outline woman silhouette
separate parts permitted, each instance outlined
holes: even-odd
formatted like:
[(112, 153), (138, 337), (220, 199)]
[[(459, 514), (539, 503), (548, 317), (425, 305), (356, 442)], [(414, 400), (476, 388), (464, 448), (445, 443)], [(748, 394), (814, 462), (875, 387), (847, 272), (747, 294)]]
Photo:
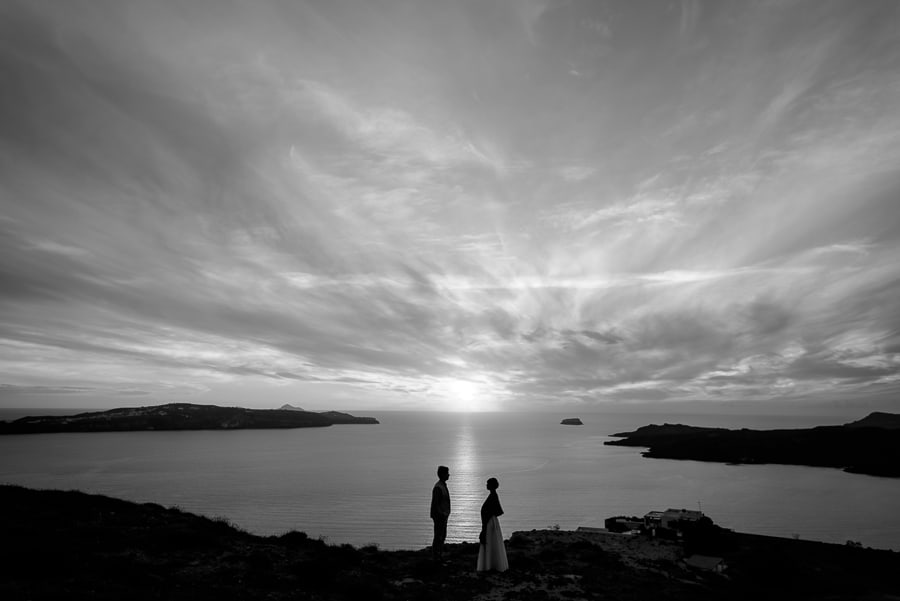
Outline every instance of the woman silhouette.
[(477, 572), (494, 570), (500, 572), (508, 570), (508, 563), (502, 534), (498, 517), (504, 513), (500, 504), (499, 498), (496, 492), (500, 484), (496, 478), (487, 479), (486, 488), (490, 492), (481, 509), (482, 528), (479, 538), (481, 542), (477, 562)]

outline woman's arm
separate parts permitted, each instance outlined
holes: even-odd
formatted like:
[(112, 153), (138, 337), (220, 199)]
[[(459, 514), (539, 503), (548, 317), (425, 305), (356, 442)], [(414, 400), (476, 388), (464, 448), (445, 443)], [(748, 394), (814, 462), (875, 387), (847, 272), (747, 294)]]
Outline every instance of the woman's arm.
[(499, 501), (499, 498), (496, 493), (491, 493), (482, 506), (481, 510), (482, 528), (484, 529), (487, 523), (491, 518), (491, 517), (503, 515), (503, 511)]
[(481, 544), (485, 544), (486, 538), (486, 525), (493, 515), (492, 510), (492, 499), (494, 495), (490, 494), (483, 504), (480, 510), (482, 526), (479, 536), (479, 541)]
[(501, 505), (499, 500), (499, 496), (495, 493), (495, 506), (493, 515), (497, 516), (498, 517), (504, 514), (504, 512)]

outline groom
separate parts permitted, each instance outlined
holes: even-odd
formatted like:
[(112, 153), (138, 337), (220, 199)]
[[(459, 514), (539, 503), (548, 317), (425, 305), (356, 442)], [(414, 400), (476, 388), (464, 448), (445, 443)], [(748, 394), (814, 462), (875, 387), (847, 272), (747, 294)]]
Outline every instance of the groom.
[(446, 483), (450, 475), (448, 467), (442, 465), (437, 468), (438, 481), (434, 486), (432, 492), (430, 515), (434, 523), (434, 537), (432, 547), (432, 557), (437, 562), (442, 562), (444, 545), (447, 533), (447, 527), (449, 516), (451, 512), (450, 495)]

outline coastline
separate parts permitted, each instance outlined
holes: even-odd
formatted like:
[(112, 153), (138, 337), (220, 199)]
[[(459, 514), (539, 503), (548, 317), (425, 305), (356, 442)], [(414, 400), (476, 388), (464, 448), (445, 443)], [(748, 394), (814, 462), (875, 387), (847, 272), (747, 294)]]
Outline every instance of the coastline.
[(133, 407), (123, 407), (97, 412), (88, 412), (71, 415), (29, 415), (10, 422), (0, 420), (0, 435), (158, 431), (272, 429), (320, 428), (339, 424), (344, 425), (356, 424), (365, 425), (379, 424), (378, 420), (372, 417), (360, 417), (337, 411), (311, 412), (296, 408), (256, 409), (184, 403)]
[[(767, 465), (730, 466), (714, 463), (644, 459), (637, 449), (602, 445), (608, 432), (622, 431), (642, 423), (635, 416), (612, 422), (585, 418), (585, 426), (570, 429), (543, 415), (456, 415), (379, 413), (380, 426), (269, 430), (91, 433), (0, 437), (0, 482), (35, 488), (72, 489), (183, 508), (207, 516), (224, 515), (256, 534), (277, 534), (295, 527), (333, 542), (363, 545), (376, 540), (383, 549), (414, 549), (430, 542), (430, 523), (408, 518), (421, 513), (421, 494), (430, 490), (435, 463), (449, 458), (435, 449), (451, 449), (451, 467), (457, 467), (452, 490), (459, 511), (450, 530), (452, 542), (477, 540), (477, 513), (483, 499), (482, 477), (499, 476), (508, 507), (503, 533), (559, 525), (564, 529), (603, 525), (604, 517), (676, 507), (696, 508), (698, 500), (715, 522), (734, 530), (844, 544), (849, 539), (877, 548), (900, 550), (900, 519), (892, 511), (900, 481), (845, 473), (833, 468)], [(385, 510), (378, 520), (370, 520), (372, 498)], [(454, 458), (466, 454), (480, 460), (467, 466)], [(481, 451), (488, 442), (503, 449), (488, 456)], [(563, 487), (568, 493), (554, 504), (554, 498)], [(341, 511), (331, 509), (334, 499), (341, 499)], [(822, 494), (829, 494), (828, 504), (819, 504)]]
[(844, 598), (887, 599), (900, 594), (900, 585), (892, 577), (900, 567), (900, 553), (732, 532), (718, 541), (692, 544), (716, 544), (728, 567), (722, 574), (689, 566), (687, 560), (702, 548), (691, 549), (682, 542), (593, 531), (538, 530), (513, 532), (506, 543), (512, 569), (503, 574), (477, 575), (474, 571), (477, 543), (449, 544), (447, 566), (432, 565), (428, 550), (384, 551), (375, 546), (330, 545), (296, 531), (274, 536), (258, 536), (233, 527), (227, 520), (200, 516), (150, 503), (141, 504), (73, 491), (36, 490), (6, 485), (0, 487), (0, 502), (17, 510), (0, 515), (0, 530), (5, 542), (1, 560), (11, 576), (0, 585), (3, 598), (184, 599), (433, 599), (521, 599), (606, 598), (749, 599), (775, 592), (795, 599)]
[(715, 462), (733, 465), (775, 464), (838, 468), (846, 472), (878, 477), (900, 478), (900, 468), (893, 460), (900, 452), (900, 415), (880, 412), (874, 412), (859, 420), (838, 426), (818, 426), (810, 428), (766, 430), (713, 428), (671, 423), (646, 425), (631, 431), (612, 434), (617, 440), (605, 441), (607, 446), (643, 447), (642, 457), (650, 458)]

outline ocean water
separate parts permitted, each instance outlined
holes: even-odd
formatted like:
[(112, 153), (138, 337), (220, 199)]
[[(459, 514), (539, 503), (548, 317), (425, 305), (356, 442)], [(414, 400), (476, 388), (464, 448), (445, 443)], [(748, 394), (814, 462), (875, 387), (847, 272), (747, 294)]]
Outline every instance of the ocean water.
[(37, 488), (74, 489), (179, 508), (213, 517), (223, 517), (256, 534), (277, 534), (296, 529), (333, 543), (376, 544), (385, 549), (422, 548), (430, 544), (429, 501), (437, 464), (448, 464), (453, 506), (448, 541), (477, 541), (486, 478), (499, 478), (499, 493), (505, 512), (500, 522), (506, 536), (517, 530), (552, 527), (603, 526), (605, 517), (673, 508), (700, 508), (718, 524), (738, 531), (840, 543), (851, 539), (872, 547), (900, 550), (900, 480), (845, 473), (837, 469), (771, 465), (744, 466), (642, 458), (638, 448), (604, 446), (609, 434), (663, 421), (731, 427), (772, 428), (837, 424), (848, 420), (810, 416), (680, 416), (666, 420), (637, 414), (582, 414), (583, 426), (560, 426), (561, 413), (471, 414), (358, 411), (379, 418), (380, 425), (346, 425), (312, 429), (52, 434), (0, 437), (0, 482)]

